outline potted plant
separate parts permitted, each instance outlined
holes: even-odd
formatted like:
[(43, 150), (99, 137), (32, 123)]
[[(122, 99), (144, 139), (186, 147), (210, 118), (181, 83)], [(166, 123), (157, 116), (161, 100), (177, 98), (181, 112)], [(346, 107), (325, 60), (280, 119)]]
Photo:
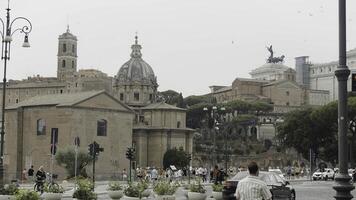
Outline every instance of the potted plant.
[(189, 184), (183, 184), (183, 186), (182, 191), (185, 197), (188, 198), (188, 194), (190, 186)]
[(25, 189), (21, 189), (16, 193), (15, 198), (17, 200), (40, 200), (40, 196), (37, 192)]
[(123, 197), (123, 188), (120, 184), (119, 182), (110, 182), (107, 189), (108, 190), (108, 194), (111, 199), (121, 199), (119, 198)]
[(201, 185), (200, 181), (196, 182), (198, 183), (192, 184), (191, 183), (188, 194), (188, 199), (191, 200), (205, 200), (206, 198), (207, 197), (205, 188)]
[(46, 200), (60, 200), (62, 197), (63, 192), (64, 194), (64, 190), (62, 186), (56, 184), (50, 185), (46, 184), (44, 188), (44, 192), (46, 192), (41, 196)]
[(124, 199), (129, 200), (137, 200), (141, 199), (141, 191), (139, 186), (137, 185), (139, 184), (134, 184), (130, 183), (128, 186), (128, 187), (125, 188), (124, 193), (125, 196)]
[(222, 195), (223, 185), (221, 184), (213, 184), (212, 187), (213, 190), (212, 193), (213, 198), (217, 200), (221, 200), (223, 199)]
[(75, 198), (85, 200), (96, 200), (97, 198), (96, 194), (92, 191), (93, 185), (91, 181), (87, 179), (79, 179), (77, 183), (77, 189), (73, 194), (73, 198)]
[(143, 181), (139, 183), (138, 186), (140, 190), (141, 196), (142, 197), (149, 197), (151, 193), (151, 192), (148, 187), (148, 185), (149, 187), (148, 182)]
[(0, 188), (0, 200), (4, 200), (15, 199), (15, 196), (14, 196), (18, 191), (19, 190), (17, 185), (12, 183), (10, 184), (6, 184), (1, 187)]
[(155, 199), (160, 200), (175, 200), (174, 192), (175, 193), (177, 189), (177, 186), (169, 184), (168, 182), (158, 182), (154, 187), (154, 191), (157, 196)]

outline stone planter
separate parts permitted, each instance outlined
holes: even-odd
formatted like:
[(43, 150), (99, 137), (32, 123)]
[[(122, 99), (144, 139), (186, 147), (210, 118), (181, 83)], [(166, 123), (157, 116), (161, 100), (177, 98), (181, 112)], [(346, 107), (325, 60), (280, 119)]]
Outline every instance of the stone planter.
[(132, 197), (124, 196), (123, 199), (126, 200), (140, 200), (140, 198), (138, 197)]
[(148, 189), (146, 189), (142, 192), (141, 196), (142, 194), (142, 197), (149, 197), (151, 193), (152, 192)]
[(203, 193), (191, 192), (189, 190), (188, 195), (188, 199), (191, 200), (205, 200), (207, 196), (206, 193)]
[(173, 195), (157, 195), (155, 199), (158, 200), (175, 200), (175, 196)]
[(15, 196), (13, 195), (0, 195), (0, 200), (14, 200), (15, 198)]
[(60, 200), (62, 197), (62, 193), (43, 193), (42, 197), (46, 200)]
[(182, 191), (184, 195), (184, 196), (188, 198), (188, 194), (189, 190), (184, 188), (183, 187)]
[(118, 190), (114, 191), (107, 191), (108, 195), (111, 199), (119, 199), (123, 197), (123, 191), (121, 190)]
[(223, 199), (222, 192), (214, 192), (213, 190), (212, 195), (215, 200), (222, 200)]

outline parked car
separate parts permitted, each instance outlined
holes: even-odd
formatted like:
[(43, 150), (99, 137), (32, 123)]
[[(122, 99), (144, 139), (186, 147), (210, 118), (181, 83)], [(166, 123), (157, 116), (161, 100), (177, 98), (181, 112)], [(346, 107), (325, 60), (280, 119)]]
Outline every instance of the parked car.
[(277, 174), (283, 179), (285, 178), (284, 175), (280, 169), (271, 169), (267, 170), (270, 172), (275, 172)]
[[(295, 191), (291, 186), (288, 181), (287, 181), (274, 172), (270, 172), (263, 171), (259, 172), (259, 178), (267, 183), (268, 187), (269, 187), (273, 197), (273, 200), (283, 200), (287, 199), (290, 200), (294, 200), (296, 199), (296, 195)], [(231, 179), (226, 181), (224, 185), (222, 193), (223, 193), (223, 199), (226, 200), (236, 200), (236, 197), (234, 195), (238, 182), (250, 174), (246, 171), (242, 171), (244, 172), (240, 172)]]
[(335, 174), (334, 170), (329, 168), (324, 168), (326, 169), (318, 169), (314, 172), (312, 177), (314, 181), (315, 180), (326, 180), (331, 179), (333, 180), (335, 176)]
[(329, 168), (326, 168), (323, 173), (322, 176), (323, 174), (323, 179), (326, 180), (330, 179), (334, 180), (335, 174), (334, 170)]

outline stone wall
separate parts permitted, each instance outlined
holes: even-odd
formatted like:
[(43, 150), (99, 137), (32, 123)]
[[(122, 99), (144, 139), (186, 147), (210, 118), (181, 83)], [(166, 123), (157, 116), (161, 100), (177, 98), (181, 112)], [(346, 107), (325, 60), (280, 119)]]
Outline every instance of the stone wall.
[[(19, 169), (26, 167), (28, 169), (32, 163), (36, 168), (43, 165), (48, 172), (50, 168), (50, 151), (51, 129), (58, 128), (58, 140), (57, 151), (74, 146), (74, 139), (77, 135), (80, 139), (80, 150), (87, 153), (88, 145), (94, 141), (98, 142), (105, 150), (100, 155), (97, 164), (97, 168), (96, 172), (99, 177), (104, 176), (109, 177), (120, 169), (128, 168), (128, 162), (125, 156), (126, 148), (131, 146), (132, 138), (132, 114), (98, 109), (68, 108), (44, 107), (24, 108), (22, 124), (12, 123), (17, 121), (21, 122), (21, 117), (19, 112), (12, 110), (6, 113), (6, 122), (10, 122), (5, 125), (7, 135), (5, 148), (6, 160), (6, 171), (11, 180), (15, 175), (20, 173)], [(97, 120), (102, 119), (107, 120), (107, 136), (97, 136)], [(37, 135), (37, 119), (44, 119), (46, 124), (46, 135)], [(65, 178), (66, 174), (65, 169), (55, 164), (54, 169), (55, 173), (60, 174), (60, 179)], [(91, 168), (87, 167), (87, 172), (91, 173)], [(23, 155), (20, 154), (23, 149)], [(23, 141), (23, 145), (19, 144)]]

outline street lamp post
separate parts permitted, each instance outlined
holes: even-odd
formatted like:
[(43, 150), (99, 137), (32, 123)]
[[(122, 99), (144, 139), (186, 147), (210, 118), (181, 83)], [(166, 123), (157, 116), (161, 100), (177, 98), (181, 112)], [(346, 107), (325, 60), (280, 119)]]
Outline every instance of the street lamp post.
[[(4, 60), (4, 69), (2, 89), (2, 108), (1, 119), (0, 142), (0, 179), (1, 183), (4, 183), (4, 146), (5, 124), (5, 116), (6, 84), (6, 79), (7, 61), (10, 60), (10, 50), (12, 39), (12, 37), (15, 32), (19, 32), (24, 34), (24, 40), (23, 47), (30, 47), (28, 36), (32, 29), (32, 25), (30, 21), (26, 18), (22, 17), (17, 17), (11, 21), (10, 17), (10, 13), (9, 2), (8, 0), (8, 6), (6, 9), (6, 17), (5, 22), (0, 17), (1, 26), (2, 24), (2, 29), (0, 29), (0, 34), (2, 42), (1, 55), (1, 60)], [(21, 21), (25, 23), (25, 25), (18, 27), (20, 28), (13, 27), (15, 21)]]
[[(214, 132), (213, 141), (213, 162), (213, 166), (216, 166), (215, 161), (217, 161), (216, 144), (216, 135), (218, 131), (219, 133), (220, 128), (221, 127), (218, 127), (222, 125), (221, 120), (221, 114), (219, 114), (219, 110), (222, 113), (226, 112), (225, 111), (225, 107), (218, 108), (217, 106), (212, 106), (211, 113), (209, 113), (213, 120), (213, 128)], [(205, 107), (202, 109), (206, 112), (208, 112), (210, 110), (206, 107)], [(226, 149), (226, 140), (227, 138), (225, 136), (225, 151)], [(225, 166), (227, 166), (227, 161), (225, 161)], [(225, 153), (225, 160), (226, 158), (227, 157)], [(209, 123), (209, 120), (208, 121)]]
[(350, 182), (351, 178), (348, 174), (347, 165), (348, 160), (347, 141), (347, 127), (348, 122), (347, 97), (347, 82), (350, 72), (346, 64), (346, 0), (339, 0), (339, 64), (338, 68), (335, 72), (338, 82), (338, 151), (339, 167), (340, 171), (335, 180), (335, 184), (333, 187), (336, 191), (336, 195), (334, 196), (336, 200), (348, 200), (353, 198), (351, 191), (355, 188)]

